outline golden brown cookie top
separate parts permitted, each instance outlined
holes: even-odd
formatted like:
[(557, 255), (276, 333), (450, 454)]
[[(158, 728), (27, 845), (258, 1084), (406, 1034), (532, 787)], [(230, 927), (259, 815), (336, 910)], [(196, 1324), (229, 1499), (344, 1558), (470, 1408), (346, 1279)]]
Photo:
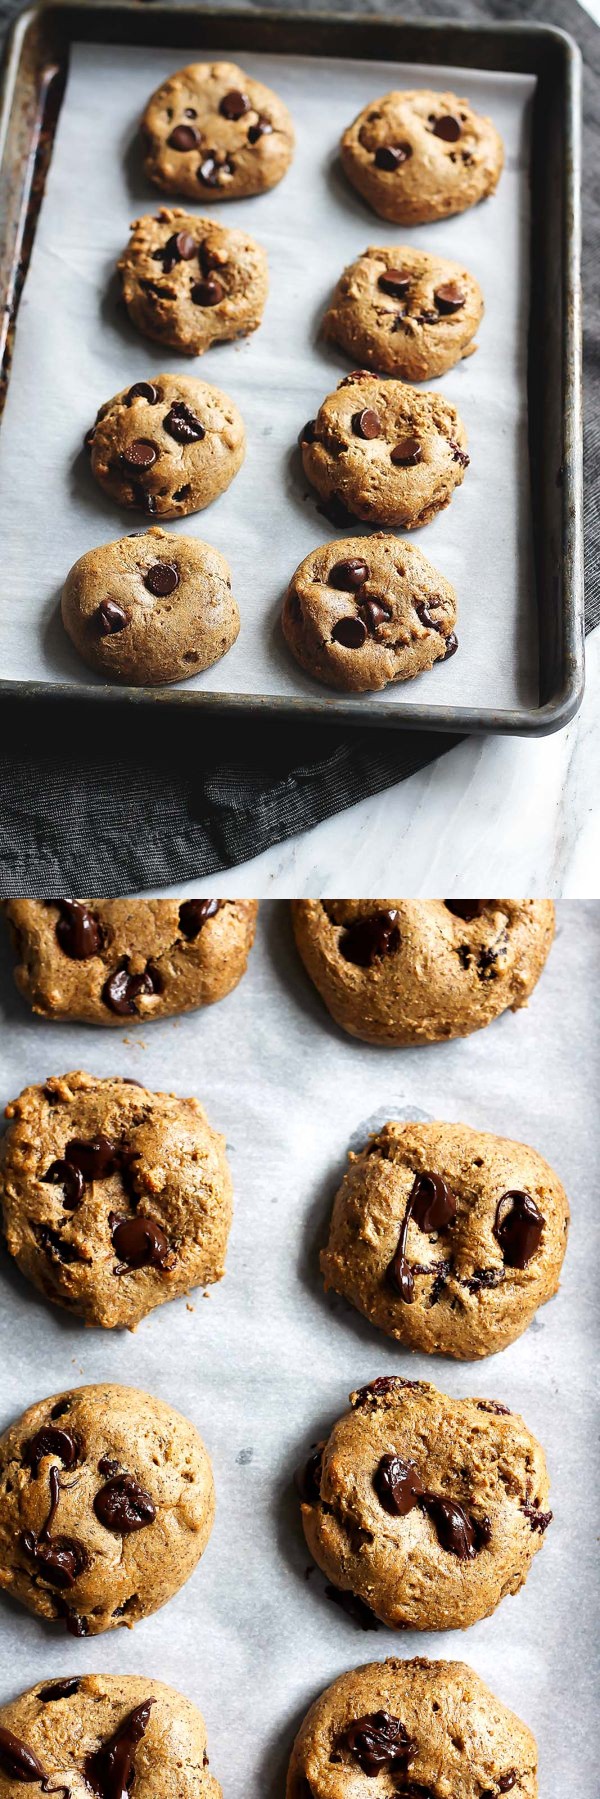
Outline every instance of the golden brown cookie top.
[(443, 375), (466, 353), (483, 314), (483, 298), (478, 283), (462, 263), (406, 245), (370, 246), (343, 271), (324, 319), (324, 333), (344, 350), (355, 364), (410, 381), (422, 381)]
[(437, 660), (444, 660), (455, 651), (456, 596), (453, 589), (417, 549), (387, 533), (374, 533), (367, 538), (347, 538), (330, 542), (312, 551), (294, 573), (286, 595), (282, 617), (284, 636), (296, 658), (309, 673), (333, 688), (354, 692), (384, 688), (389, 682), (408, 679), (432, 667)]
[(144, 214), (133, 223), (130, 240), (118, 263), (123, 298), (133, 323), (146, 335), (190, 355), (200, 355), (215, 342), (224, 342), (253, 331), (260, 323), (268, 289), (268, 266), (265, 250), (243, 230), (224, 226), (215, 219), (201, 218), (176, 208), (164, 208), (157, 214)]
[(294, 150), (294, 127), (287, 107), (270, 88), (248, 76), (238, 65), (229, 62), (193, 63), (171, 75), (150, 98), (142, 120), (145, 174), (166, 193), (183, 194), (202, 203), (257, 195), (279, 183), (288, 168)]
[(224, 392), (196, 377), (162, 374), (124, 388), (101, 406), (86, 442), (91, 454), (91, 470), (102, 489), (120, 505), (141, 510), (151, 517), (166, 518), (182, 516), (204, 508), (229, 486), (245, 456), (245, 429), (238, 407)]
[(452, 93), (423, 90), (393, 90), (368, 104), (346, 130), (341, 141), (342, 164), (350, 181), (379, 215), (397, 223), (431, 222), (469, 208), (494, 190), (501, 174), (504, 158), (502, 141), (491, 119), (477, 113), (468, 102)]
[(210, 1772), (204, 1718), (188, 1699), (162, 1682), (145, 1676), (80, 1674), (68, 1680), (47, 1678), (0, 1709), (0, 1799), (22, 1799), (24, 1781), (48, 1782), (48, 1791), (64, 1787), (79, 1798), (92, 1789), (100, 1799), (118, 1799), (127, 1780), (140, 1799), (161, 1799), (166, 1789), (175, 1791), (183, 1799), (221, 1799), (221, 1788)]
[(170, 534), (156, 526), (87, 551), (69, 571), (61, 596), (62, 623), (86, 664), (113, 680), (154, 685), (190, 678), (219, 659), (235, 641), (239, 630), (239, 614), (231, 589), (230, 567), (220, 552), (198, 538)]
[(334, 392), (325, 397), (316, 418), (304, 428), (301, 438), (304, 472), (325, 500), (337, 499), (350, 513), (367, 522), (411, 529), (426, 523), (448, 504), (454, 490), (462, 481), (469, 459), (466, 449), (466, 432), (456, 408), (439, 393), (420, 392), (400, 381), (381, 379), (365, 370), (357, 370), (343, 379)]

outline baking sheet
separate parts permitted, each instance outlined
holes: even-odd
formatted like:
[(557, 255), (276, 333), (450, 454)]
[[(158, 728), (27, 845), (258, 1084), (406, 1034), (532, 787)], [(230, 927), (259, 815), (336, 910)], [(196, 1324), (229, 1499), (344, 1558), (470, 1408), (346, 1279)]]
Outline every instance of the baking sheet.
[[(214, 1460), (218, 1512), (213, 1536), (196, 1574), (166, 1608), (134, 1629), (76, 1642), (0, 1599), (0, 1701), (45, 1676), (93, 1670), (157, 1674), (200, 1704), (208, 1723), (211, 1763), (229, 1799), (283, 1799), (285, 1769), (294, 1733), (310, 1701), (341, 1671), (390, 1653), (466, 1659), (533, 1728), (540, 1744), (540, 1799), (596, 1799), (598, 1759), (593, 1727), (598, 1675), (597, 1440), (598, 1201), (596, 1191), (600, 1041), (598, 1007), (600, 901), (559, 903), (557, 941), (529, 1008), (460, 1043), (395, 1053), (357, 1044), (337, 1031), (297, 963), (284, 902), (262, 906), (258, 937), (246, 977), (232, 997), (202, 1014), (121, 1032), (31, 1021), (11, 984), (8, 955), (2, 942), (0, 1063), (2, 1104), (25, 1084), (80, 1065), (102, 1075), (118, 1069), (154, 1087), (195, 1093), (228, 1139), (237, 1198), (225, 1280), (208, 1295), (171, 1302), (150, 1316), (135, 1334), (94, 1331), (42, 1301), (4, 1258), (0, 1266), (1, 1429), (34, 1400), (75, 1383), (110, 1379), (139, 1386), (174, 1403), (200, 1427)], [(452, 1394), (492, 1396), (521, 1412), (548, 1452), (555, 1519), (526, 1584), (488, 1619), (462, 1633), (364, 1633), (324, 1596), (324, 1579), (309, 1567), (291, 1471), (345, 1407), (350, 1390), (387, 1371), (428, 1379)], [(574, 1212), (562, 1287), (521, 1340), (490, 1360), (470, 1365), (404, 1352), (321, 1287), (316, 1260), (347, 1149), (389, 1116), (452, 1118), (531, 1142), (550, 1160), (567, 1187)]]
[[(529, 129), (534, 78), (419, 65), (242, 55), (248, 72), (274, 86), (290, 106), (297, 128), (296, 158), (281, 186), (260, 198), (204, 208), (225, 224), (242, 224), (265, 244), (271, 266), (271, 291), (262, 328), (251, 338), (189, 360), (141, 338), (117, 307), (114, 266), (133, 218), (162, 204), (163, 197), (143, 178), (136, 123), (149, 94), (165, 76), (199, 52), (75, 44), (32, 260), (20, 307), (13, 366), (0, 438), (0, 510), (3, 568), (0, 608), (0, 673), (7, 679), (102, 683), (78, 659), (59, 622), (58, 599), (67, 569), (86, 550), (143, 524), (142, 516), (117, 509), (96, 487), (80, 443), (100, 404), (129, 383), (164, 370), (196, 374), (225, 388), (240, 405), (248, 431), (247, 461), (229, 491), (209, 509), (166, 527), (208, 539), (228, 556), (242, 619), (240, 638), (225, 660), (184, 686), (206, 691), (335, 699), (299, 669), (280, 638), (279, 612), (288, 578), (310, 549), (340, 533), (317, 513), (317, 497), (303, 478), (297, 432), (350, 367), (342, 352), (318, 342), (319, 322), (341, 268), (371, 242), (413, 243), (465, 261), (482, 285), (487, 305), (476, 354), (433, 384), (456, 403), (467, 426), (472, 464), (449, 509), (413, 539), (457, 588), (459, 654), (418, 679), (364, 698), (364, 705), (428, 703), (510, 708), (538, 703), (537, 640), (527, 456), (526, 337), (528, 307)], [(493, 116), (506, 145), (506, 167), (495, 198), (461, 216), (427, 227), (395, 229), (371, 214), (340, 173), (336, 149), (343, 127), (368, 100), (391, 87), (420, 85), (454, 89)]]

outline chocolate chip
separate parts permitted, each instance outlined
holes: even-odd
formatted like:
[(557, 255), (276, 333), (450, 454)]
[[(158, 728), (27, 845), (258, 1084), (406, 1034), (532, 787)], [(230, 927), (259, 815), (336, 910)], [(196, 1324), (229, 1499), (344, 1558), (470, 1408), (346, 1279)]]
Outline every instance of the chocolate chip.
[(112, 1458), (108, 1457), (101, 1457), (98, 1463), (98, 1472), (104, 1475), (108, 1478), (111, 1478), (119, 1472), (120, 1464)]
[(463, 920), (469, 922), (484, 914), (490, 902), (489, 900), (451, 900), (445, 899), (444, 904), (449, 911)]
[(156, 404), (160, 397), (159, 389), (152, 383), (141, 381), (132, 386), (126, 396), (126, 404), (130, 406), (136, 398), (142, 398), (152, 405)]
[(109, 1219), (113, 1247), (120, 1261), (129, 1268), (136, 1269), (147, 1266), (152, 1266), (162, 1269), (172, 1267), (175, 1258), (165, 1233), (156, 1221), (139, 1213), (133, 1218), (118, 1217), (111, 1213)]
[(21, 1543), (24, 1549), (42, 1569), (44, 1579), (51, 1585), (63, 1590), (71, 1587), (87, 1565), (87, 1555), (83, 1545), (76, 1540), (68, 1537), (57, 1537), (45, 1540), (42, 1534), (37, 1538), (30, 1532), (24, 1532), (21, 1537)]
[(156, 461), (159, 453), (156, 446), (149, 440), (138, 439), (133, 441), (122, 451), (122, 461), (125, 468), (135, 473), (144, 472), (150, 469)]
[(422, 459), (422, 445), (416, 437), (410, 436), (396, 444), (391, 451), (391, 462), (396, 466), (416, 466)]
[(344, 959), (364, 968), (370, 968), (375, 960), (395, 952), (400, 946), (401, 939), (397, 921), (398, 914), (395, 908), (373, 912), (366, 917), (358, 919), (347, 927), (339, 940), (339, 950)]
[(295, 1474), (295, 1485), (302, 1500), (307, 1503), (314, 1503), (320, 1498), (320, 1483), (322, 1470), (323, 1452), (321, 1447), (315, 1451)]
[(100, 603), (94, 615), (97, 622), (97, 626), (101, 635), (109, 635), (116, 634), (125, 629), (129, 621), (128, 613), (114, 601), (108, 600)]
[(99, 1799), (125, 1799), (135, 1782), (134, 1749), (141, 1740), (147, 1727), (151, 1708), (155, 1702), (154, 1698), (150, 1698), (133, 1709), (111, 1737), (94, 1753), (86, 1758), (84, 1765), (85, 1779)]
[(191, 290), (191, 299), (194, 304), (204, 307), (211, 307), (220, 303), (225, 296), (225, 289), (217, 279), (212, 276), (195, 284)]
[(521, 1509), (528, 1520), (530, 1526), (533, 1531), (543, 1534), (552, 1520), (553, 1515), (551, 1511), (543, 1512), (533, 1504), (527, 1503), (521, 1506)]
[(109, 976), (102, 989), (102, 999), (110, 1010), (120, 1015), (128, 1016), (136, 1014), (135, 1000), (141, 995), (162, 991), (162, 983), (157, 971), (149, 964), (143, 973), (129, 974), (128, 958), (124, 958), (113, 973)]
[(499, 1415), (510, 1415), (510, 1408), (500, 1402), (489, 1400), (476, 1400), (477, 1408), (487, 1412)]
[(177, 587), (180, 579), (178, 569), (175, 564), (164, 562), (156, 562), (147, 572), (143, 578), (145, 587), (156, 597), (164, 597), (172, 593)]
[(444, 662), (452, 657), (456, 652), (458, 648), (458, 639), (455, 633), (451, 632), (446, 639), (446, 645), (444, 657), (437, 659), (441, 662)]
[(448, 439), (449, 446), (452, 450), (453, 460), (460, 464), (464, 468), (468, 467), (470, 463), (470, 458), (467, 452), (463, 449), (452, 439)]
[(206, 435), (205, 428), (185, 402), (173, 402), (168, 413), (163, 420), (163, 426), (165, 430), (177, 443), (186, 445), (203, 439)]
[[(170, 273), (180, 260), (191, 260), (195, 255), (198, 247), (196, 239), (188, 232), (183, 231), (171, 235), (163, 246), (158, 248), (153, 254), (153, 259), (162, 261), (164, 273)], [(160, 287), (155, 290), (160, 293)]]
[(413, 277), (412, 272), (401, 269), (394, 268), (386, 270), (378, 279), (378, 289), (397, 298), (404, 298), (408, 291)]
[(44, 1704), (70, 1697), (79, 1691), (81, 1683), (79, 1678), (59, 1680), (37, 1691), (37, 1698)]
[(45, 1458), (51, 1456), (59, 1460), (64, 1468), (69, 1469), (75, 1466), (80, 1454), (80, 1446), (78, 1438), (72, 1433), (62, 1428), (43, 1425), (33, 1437), (27, 1440), (23, 1446), (23, 1459), (31, 1469), (33, 1476), (37, 1478), (41, 1461)]
[(415, 1464), (394, 1454), (389, 1453), (382, 1456), (374, 1476), (374, 1486), (381, 1504), (389, 1514), (399, 1516), (405, 1516), (415, 1507), (424, 1492), (423, 1484)]
[(208, 919), (216, 914), (219, 908), (220, 902), (213, 899), (191, 899), (182, 903), (179, 908), (179, 927), (186, 939), (192, 941), (196, 939)]
[(316, 419), (310, 419), (304, 426), (299, 434), (298, 440), (301, 445), (304, 443), (313, 443), (316, 439)]
[(347, 1727), (338, 1739), (338, 1745), (349, 1751), (367, 1776), (374, 1777), (382, 1770), (407, 1769), (417, 1753), (417, 1745), (410, 1737), (401, 1721), (384, 1710), (362, 1716)]
[(466, 296), (456, 282), (449, 282), (441, 285), (435, 292), (434, 296), (438, 310), (444, 314), (451, 314), (462, 308), (466, 302)]
[(354, 1397), (353, 1403), (355, 1407), (361, 1407), (368, 1404), (376, 1403), (379, 1398), (384, 1399), (391, 1395), (395, 1395), (404, 1389), (419, 1389), (422, 1383), (397, 1376), (389, 1376), (385, 1377), (378, 1377), (372, 1382), (357, 1391)]
[(272, 134), (274, 128), (270, 121), (261, 115), (256, 123), (249, 126), (247, 134), (248, 142), (253, 145), (264, 135)]
[(44, 1769), (34, 1754), (23, 1741), (8, 1729), (0, 1726), (0, 1769), (11, 1780), (27, 1783), (40, 1781), (44, 1784), (47, 1778)]
[(516, 1190), (505, 1193), (498, 1203), (494, 1227), (494, 1234), (499, 1242), (506, 1265), (523, 1270), (538, 1251), (545, 1221), (534, 1199), (528, 1192)]
[(366, 408), (355, 413), (352, 418), (352, 429), (354, 434), (366, 440), (373, 440), (382, 435), (382, 425), (379, 416), (373, 408)]
[(474, 1270), (473, 1274), (463, 1282), (469, 1292), (475, 1294), (482, 1290), (492, 1290), (501, 1284), (504, 1278), (504, 1273), (503, 1269), (489, 1267), (491, 1268), (481, 1268)]
[(369, 596), (365, 599), (360, 601), (360, 613), (366, 624), (368, 630), (372, 635), (376, 635), (378, 628), (392, 617), (392, 609), (384, 602)]
[(42, 1224), (34, 1228), (43, 1251), (50, 1261), (59, 1261), (66, 1264), (70, 1264), (83, 1261), (86, 1259), (77, 1246), (61, 1237), (60, 1232), (47, 1224)]
[(184, 117), (189, 118), (197, 118), (197, 110), (192, 107), (185, 107), (184, 110)]
[(367, 627), (360, 618), (349, 615), (340, 619), (334, 624), (331, 634), (332, 640), (350, 649), (359, 649), (364, 643), (367, 636)]
[(194, 150), (201, 140), (200, 135), (196, 128), (190, 124), (186, 125), (179, 124), (172, 131), (167, 141), (169, 146), (179, 152), (185, 153)]
[(63, 1187), (63, 1205), (66, 1210), (75, 1211), (82, 1201), (85, 1185), (83, 1176), (80, 1170), (70, 1166), (66, 1159), (58, 1159), (51, 1163), (43, 1179), (44, 1183), (59, 1185)]
[(117, 1147), (113, 1140), (100, 1133), (96, 1138), (89, 1140), (72, 1139), (67, 1144), (65, 1151), (65, 1160), (80, 1173), (86, 1181), (100, 1180), (116, 1171), (119, 1159)]
[(233, 166), (227, 158), (219, 164), (213, 155), (209, 155), (201, 164), (197, 172), (198, 179), (204, 186), (217, 187), (221, 173), (228, 174), (233, 173)]
[(247, 95), (237, 90), (230, 90), (222, 99), (219, 106), (219, 112), (228, 120), (237, 120), (250, 110), (250, 101)]
[(329, 1583), (324, 1588), (326, 1598), (338, 1606), (364, 1630), (379, 1630), (379, 1622), (369, 1606), (357, 1595), (347, 1590), (338, 1589)]
[(454, 116), (449, 114), (438, 117), (433, 127), (434, 134), (446, 142), (455, 142), (461, 137), (461, 128), (460, 121)]
[(377, 148), (374, 158), (376, 166), (381, 169), (390, 172), (394, 171), (412, 155), (412, 146), (406, 142), (399, 145), (382, 145)]
[(414, 1272), (406, 1257), (408, 1229), (412, 1219), (424, 1233), (442, 1230), (450, 1223), (456, 1212), (456, 1200), (444, 1180), (436, 1173), (425, 1172), (416, 1175), (410, 1192), (400, 1230), (397, 1248), (386, 1270), (388, 1280), (404, 1303), (414, 1303)]
[(370, 574), (369, 565), (361, 559), (355, 557), (337, 562), (330, 570), (327, 578), (328, 584), (339, 590), (346, 591), (354, 591), (361, 587), (369, 578)]
[(123, 1474), (109, 1480), (96, 1494), (93, 1504), (95, 1515), (106, 1528), (127, 1535), (151, 1525), (156, 1518), (156, 1509), (149, 1495), (130, 1474)]
[(98, 953), (102, 945), (102, 932), (97, 918), (83, 902), (72, 900), (59, 900), (60, 915), (56, 927), (56, 936), (63, 953), (73, 960), (84, 960)]
[(204, 274), (210, 273), (216, 269), (221, 268), (227, 261), (227, 256), (225, 252), (210, 247), (207, 242), (203, 242), (199, 248), (199, 260)]
[(455, 1555), (459, 1560), (474, 1559), (477, 1552), (477, 1538), (473, 1523), (463, 1507), (459, 1503), (438, 1495), (427, 1495), (425, 1499), (425, 1507), (433, 1522), (440, 1544), (447, 1552)]

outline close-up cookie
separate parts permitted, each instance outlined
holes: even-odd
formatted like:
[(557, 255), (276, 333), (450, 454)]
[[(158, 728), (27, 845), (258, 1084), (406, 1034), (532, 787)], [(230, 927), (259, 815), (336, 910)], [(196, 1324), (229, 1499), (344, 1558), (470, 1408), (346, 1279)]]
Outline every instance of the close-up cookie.
[(304, 670), (329, 686), (353, 693), (381, 689), (390, 683), (410, 679), (451, 656), (455, 650), (456, 594), (451, 586), (418, 549), (386, 533), (375, 533), (368, 537), (333, 541), (312, 551), (295, 570), (284, 600), (281, 624), (287, 644)]
[(487, 1025), (507, 1008), (516, 1010), (525, 1005), (543, 969), (554, 935), (554, 906), (551, 900), (379, 900), (292, 900), (292, 919), (297, 946), (308, 973), (337, 1024), (352, 1035), (371, 1042), (398, 1046), (439, 1041), (465, 1036)]
[(548, 1477), (543, 1451), (520, 1417), (491, 1399), (451, 1399), (431, 1385), (384, 1376), (351, 1395), (351, 1408), (310, 1458), (299, 1480), (303, 1529), (312, 1556), (335, 1588), (353, 1594), (390, 1628), (429, 1630), (465, 1628), (494, 1611), (502, 1598), (521, 1589), (550, 1522)]
[(402, 224), (428, 223), (468, 209), (494, 191), (502, 171), (504, 156), (502, 140), (491, 119), (475, 112), (466, 99), (432, 90), (392, 91), (368, 104), (345, 131), (341, 141), (341, 160), (347, 177), (373, 211), (389, 221)]
[(305, 1717), (293, 1746), (286, 1787), (287, 1799), (371, 1799), (376, 1795), (412, 1794), (416, 1799), (493, 1799), (510, 1791), (514, 1799), (538, 1799), (536, 1742), (527, 1726), (491, 1693), (480, 1678), (465, 1662), (391, 1658), (343, 1673), (319, 1696)]
[(206, 1548), (214, 1518), (215, 1503), (212, 1467), (203, 1442), (193, 1424), (164, 1402), (134, 1388), (110, 1384), (76, 1388), (35, 1403), (0, 1438), (0, 1587), (44, 1619), (58, 1619), (76, 1636), (92, 1635), (121, 1626), (131, 1626), (166, 1603), (188, 1579)]
[(23, 1799), (23, 1783), (28, 1783), (44, 1793), (96, 1795), (96, 1799), (122, 1799), (134, 1786), (136, 1799), (156, 1799), (159, 1791), (180, 1799), (221, 1799), (221, 1786), (210, 1772), (205, 1723), (200, 1711), (185, 1697), (167, 1684), (145, 1676), (83, 1674), (44, 1680), (0, 1708), (0, 1799)]
[(236, 986), (244, 973), (255, 933), (258, 902), (251, 900), (89, 899), (71, 900), (8, 900), (2, 903), (18, 960), (13, 974), (18, 988), (33, 1011), (48, 1019), (68, 1018), (117, 1028), (185, 1012), (221, 1000)]
[(161, 518), (180, 517), (203, 509), (227, 489), (243, 462), (245, 451), (245, 428), (239, 410), (227, 394), (194, 376), (160, 375), (123, 389), (100, 408), (94, 425), (87, 434), (86, 445), (91, 454), (92, 473), (105, 493), (119, 504)]
[(325, 336), (342, 348), (356, 365), (415, 383), (443, 375), (468, 353), (483, 313), (483, 297), (478, 283), (463, 264), (405, 245), (369, 248), (343, 271), (322, 324)]
[(5, 1110), (9, 1123), (0, 1147), (0, 1205), (7, 1248), (24, 1275), (50, 1300), (84, 1318), (87, 1324), (133, 1329), (150, 1310), (200, 1285), (207, 1285), (222, 1279), (232, 1212), (232, 1185), (223, 1136), (213, 1130), (198, 1100), (149, 1091), (136, 1081), (118, 1077), (101, 1079), (78, 1071), (26, 1088)]
[(316, 418), (305, 426), (300, 437), (304, 472), (324, 502), (343, 507), (347, 513), (369, 523), (411, 529), (426, 524), (448, 505), (468, 466), (465, 429), (456, 408), (441, 394), (418, 391), (402, 382), (380, 379), (363, 369), (345, 377), (323, 401)]
[(214, 220), (198, 217), (177, 209), (163, 209), (156, 215), (145, 214), (134, 222), (130, 241), (118, 264), (123, 299), (133, 324), (144, 334), (186, 354), (201, 355), (212, 345), (252, 333), (260, 324), (268, 292), (268, 264), (264, 248), (242, 230), (228, 228)]
[(537, 1311), (557, 1290), (567, 1242), (569, 1203), (558, 1177), (540, 1154), (529, 1146), (458, 1124), (389, 1122), (357, 1153), (349, 1154), (349, 1167), (334, 1200), (328, 1245), (320, 1255), (325, 1287), (341, 1294), (377, 1327), (413, 1349), (471, 1360), (498, 1352), (521, 1335)]
[(168, 194), (185, 195), (202, 203), (255, 196), (275, 186), (285, 175), (294, 151), (294, 130), (288, 108), (270, 88), (249, 76), (233, 62), (192, 63), (167, 78), (150, 98), (141, 122), (145, 171), (150, 180)]
[(231, 572), (219, 550), (197, 538), (171, 535), (156, 526), (87, 551), (70, 569), (61, 596), (62, 623), (79, 654), (90, 667), (109, 678), (137, 685), (158, 685), (189, 678), (216, 663), (231, 647), (239, 634), (239, 611), (231, 590)]

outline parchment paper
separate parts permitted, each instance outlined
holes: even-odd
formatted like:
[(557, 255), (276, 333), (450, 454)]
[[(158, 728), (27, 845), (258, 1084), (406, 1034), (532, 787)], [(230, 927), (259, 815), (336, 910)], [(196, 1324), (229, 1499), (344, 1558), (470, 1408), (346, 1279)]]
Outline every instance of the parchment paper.
[[(101, 1075), (120, 1070), (154, 1087), (196, 1094), (227, 1137), (237, 1197), (225, 1279), (219, 1286), (154, 1311), (134, 1335), (90, 1330), (41, 1299), (4, 1257), (0, 1267), (1, 1429), (33, 1401), (74, 1383), (111, 1379), (140, 1386), (174, 1403), (200, 1427), (214, 1461), (218, 1500), (215, 1530), (198, 1570), (169, 1606), (135, 1628), (77, 1642), (0, 1599), (0, 1702), (39, 1679), (83, 1670), (142, 1672), (164, 1678), (199, 1704), (207, 1719), (211, 1762), (229, 1799), (283, 1799), (286, 1765), (295, 1731), (311, 1700), (342, 1670), (393, 1654), (465, 1659), (533, 1728), (540, 1744), (540, 1799), (596, 1799), (597, 1517), (598, 1094), (600, 1077), (598, 1006), (600, 901), (560, 903), (558, 938), (529, 1008), (460, 1043), (397, 1052), (362, 1046), (338, 1032), (296, 961), (285, 903), (264, 905), (248, 972), (236, 993), (207, 1012), (121, 1032), (30, 1021), (11, 981), (5, 944), (0, 972), (2, 1104), (32, 1080), (81, 1066)], [(496, 1397), (522, 1414), (548, 1452), (555, 1518), (523, 1590), (465, 1633), (364, 1633), (324, 1596), (324, 1578), (315, 1570), (310, 1578), (291, 1472), (345, 1407), (350, 1389), (388, 1371), (429, 1379), (451, 1394)], [(388, 1117), (447, 1117), (531, 1142), (547, 1157), (567, 1187), (574, 1216), (560, 1294), (541, 1311), (525, 1336), (498, 1356), (471, 1365), (404, 1352), (322, 1288), (316, 1260), (347, 1151)]]
[[(283, 593), (292, 571), (313, 546), (339, 535), (319, 514), (296, 448), (298, 431), (350, 367), (344, 356), (316, 336), (329, 295), (344, 265), (370, 244), (413, 242), (463, 260), (482, 284), (487, 306), (477, 353), (434, 385), (456, 403), (467, 426), (472, 464), (449, 509), (413, 538), (458, 590), (460, 653), (415, 681), (384, 690), (399, 707), (412, 702), (508, 707), (537, 701), (537, 633), (532, 572), (526, 429), (526, 334), (528, 299), (529, 115), (534, 82), (528, 77), (392, 64), (243, 55), (247, 71), (276, 87), (291, 108), (297, 128), (296, 159), (281, 186), (261, 198), (204, 208), (227, 225), (242, 224), (264, 243), (270, 259), (271, 291), (262, 328), (250, 339), (189, 360), (142, 339), (115, 305), (114, 266), (133, 218), (160, 205), (162, 196), (142, 176), (136, 125), (149, 93), (171, 72), (199, 54), (91, 45), (75, 46), (36, 241), (19, 313), (13, 369), (0, 439), (0, 506), (3, 575), (0, 605), (0, 667), (5, 678), (94, 683), (62, 631), (56, 605), (68, 567), (86, 550), (143, 524), (140, 516), (118, 509), (96, 487), (80, 445), (99, 405), (125, 385), (164, 370), (198, 374), (229, 391), (241, 407), (248, 431), (247, 462), (226, 495), (204, 512), (166, 526), (210, 540), (229, 557), (242, 618), (241, 637), (224, 661), (189, 684), (219, 692), (305, 696), (328, 693), (300, 671), (283, 644), (278, 621)], [(340, 131), (364, 104), (393, 86), (453, 88), (495, 118), (508, 158), (496, 197), (485, 204), (436, 226), (397, 230), (372, 215), (346, 183), (336, 159)], [(365, 706), (377, 706), (382, 696), (365, 696)]]

